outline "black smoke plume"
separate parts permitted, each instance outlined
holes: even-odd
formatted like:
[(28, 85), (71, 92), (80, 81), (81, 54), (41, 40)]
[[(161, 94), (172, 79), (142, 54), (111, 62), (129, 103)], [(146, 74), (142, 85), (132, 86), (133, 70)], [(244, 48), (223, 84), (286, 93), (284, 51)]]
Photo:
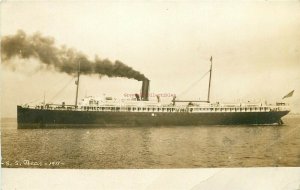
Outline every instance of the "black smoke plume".
[(38, 33), (34, 34), (30, 36), (23, 31), (20, 30), (14, 35), (3, 36), (1, 42), (1, 47), (2, 61), (4, 65), (9, 64), (8, 60), (14, 57), (22, 58), (23, 59), (34, 58), (39, 59), (41, 63), (50, 67), (54, 67), (56, 71), (63, 72), (69, 74), (77, 73), (78, 69), (78, 65), (80, 61), (80, 72), (87, 75), (92, 74), (98, 74), (101, 76), (105, 75), (109, 77), (124, 77), (141, 81), (147, 79), (144, 75), (130, 67), (121, 62), (117, 60), (114, 63), (107, 59), (101, 60), (100, 58), (96, 57), (94, 61), (90, 61), (84, 54), (77, 51), (73, 49), (67, 48), (64, 46), (58, 49), (55, 45), (55, 40), (50, 37), (45, 37)]

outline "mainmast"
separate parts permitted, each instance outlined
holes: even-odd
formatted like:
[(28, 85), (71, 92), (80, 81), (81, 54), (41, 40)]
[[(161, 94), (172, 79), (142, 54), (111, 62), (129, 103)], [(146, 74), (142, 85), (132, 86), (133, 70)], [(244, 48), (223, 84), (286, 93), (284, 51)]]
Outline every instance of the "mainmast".
[(79, 85), (80, 73), (80, 62), (79, 60), (78, 68), (77, 79), (75, 83), (77, 85), (76, 92), (75, 107), (76, 108), (77, 108), (78, 94)]
[(209, 83), (208, 90), (207, 102), (209, 103), (210, 101), (210, 94), (211, 82), (212, 68), (212, 57), (211, 55), (210, 62), (211, 62), (210, 69)]

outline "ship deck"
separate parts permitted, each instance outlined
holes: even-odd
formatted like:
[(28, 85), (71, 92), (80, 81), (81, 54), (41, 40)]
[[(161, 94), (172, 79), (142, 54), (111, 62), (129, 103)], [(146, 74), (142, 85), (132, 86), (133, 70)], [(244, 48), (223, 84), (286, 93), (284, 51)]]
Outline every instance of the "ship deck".
[(77, 107), (70, 105), (63, 105), (65, 106), (60, 105), (30, 106), (26, 105), (20, 107), (24, 108), (42, 110), (61, 110), (72, 111), (95, 112), (148, 112), (171, 113), (185, 112), (190, 113), (204, 113), (219, 112), (223, 113), (232, 112), (273, 112), (286, 111), (290, 111), (289, 107), (285, 105), (244, 105), (240, 104), (241, 105), (216, 105), (196, 106), (192, 106), (162, 105), (151, 105), (145, 106), (133, 105), (135, 106), (129, 105), (112, 105), (90, 106), (83, 106)]

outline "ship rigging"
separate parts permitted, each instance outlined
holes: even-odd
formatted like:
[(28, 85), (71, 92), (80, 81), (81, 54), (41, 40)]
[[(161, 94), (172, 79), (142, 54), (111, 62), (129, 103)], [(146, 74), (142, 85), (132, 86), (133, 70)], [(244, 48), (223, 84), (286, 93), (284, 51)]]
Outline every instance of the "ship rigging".
[[(107, 97), (86, 97), (78, 102), (78, 98), (80, 77), (80, 61), (78, 65), (76, 85), (75, 105), (67, 105), (63, 102), (62, 104), (48, 104), (46, 103), (34, 106), (24, 105), (17, 106), (18, 122), (18, 128), (25, 128), (29, 126), (47, 127), (59, 125), (67, 126), (83, 125), (101, 126), (130, 125), (148, 125), (152, 126), (171, 125), (207, 125), (205, 124), (220, 125), (251, 124), (283, 124), (281, 118), (290, 112), (289, 106), (283, 102), (278, 102), (275, 104), (267, 104), (262, 102), (250, 103), (242, 103), (228, 104), (216, 102), (212, 103), (210, 99), (212, 72), (212, 56), (210, 60), (209, 78), (207, 100), (203, 101), (197, 100), (176, 100), (176, 95), (170, 103), (163, 103), (158, 96), (157, 101), (149, 100), (149, 92), (150, 80), (144, 79), (142, 82), (141, 94), (136, 94), (136, 98), (118, 100)], [(293, 96), (293, 91), (284, 97), (287, 98)], [(188, 103), (182, 105), (178, 102)]]

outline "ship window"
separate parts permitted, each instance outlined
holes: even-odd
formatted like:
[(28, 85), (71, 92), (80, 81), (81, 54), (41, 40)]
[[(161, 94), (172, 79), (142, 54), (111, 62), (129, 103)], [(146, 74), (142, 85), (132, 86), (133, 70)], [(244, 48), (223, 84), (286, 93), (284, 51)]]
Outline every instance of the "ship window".
[(138, 107), (138, 111), (142, 110), (140, 109), (142, 108)]
[(148, 111), (150, 111), (150, 108), (147, 108)]
[(163, 113), (165, 110), (165, 108), (162, 108)]
[(117, 109), (119, 112), (120, 108), (121, 107), (116, 107), (116, 111)]
[[(160, 108), (157, 108), (158, 111), (160, 111)], [(161, 109), (164, 110), (164, 108)]]
[(134, 111), (137, 109), (134, 107), (131, 109)]

